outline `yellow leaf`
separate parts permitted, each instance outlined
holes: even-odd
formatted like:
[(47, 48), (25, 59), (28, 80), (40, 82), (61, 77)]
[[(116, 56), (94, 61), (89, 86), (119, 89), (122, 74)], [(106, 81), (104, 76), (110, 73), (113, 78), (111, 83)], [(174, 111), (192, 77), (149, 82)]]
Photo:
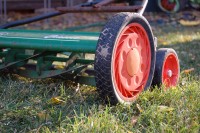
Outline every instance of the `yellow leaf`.
[(179, 23), (184, 26), (196, 26), (200, 25), (200, 20), (189, 21), (185, 20), (180, 20)]
[(168, 45), (168, 42), (164, 41), (163, 44), (164, 45)]
[(49, 103), (52, 104), (61, 104), (66, 102), (64, 101), (58, 97), (54, 97), (52, 98), (51, 98)]
[(55, 65), (55, 67), (54, 65), (55, 69), (64, 69), (64, 66), (62, 65)]

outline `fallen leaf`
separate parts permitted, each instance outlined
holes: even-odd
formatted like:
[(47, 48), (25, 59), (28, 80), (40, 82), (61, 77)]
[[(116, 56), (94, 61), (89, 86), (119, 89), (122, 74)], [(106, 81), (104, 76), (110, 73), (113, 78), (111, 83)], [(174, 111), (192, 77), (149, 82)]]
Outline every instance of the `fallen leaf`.
[(61, 104), (66, 102), (64, 101), (58, 97), (54, 97), (50, 99), (49, 104)]
[(138, 104), (136, 104), (137, 107), (141, 114), (143, 111), (140, 105)]
[(184, 26), (196, 26), (200, 25), (200, 20), (189, 21), (185, 20), (180, 20), (179, 23)]
[(46, 111), (41, 111), (43, 112), (39, 112), (37, 115), (40, 121), (49, 120), (50, 118), (49, 113), (48, 115)]
[(55, 65), (54, 68), (57, 69), (63, 69), (66, 68), (62, 65)]
[(161, 44), (165, 45), (168, 45), (168, 42), (164, 42)]
[(194, 68), (190, 68), (190, 69), (183, 70), (184, 73), (187, 74), (188, 74), (195, 70)]

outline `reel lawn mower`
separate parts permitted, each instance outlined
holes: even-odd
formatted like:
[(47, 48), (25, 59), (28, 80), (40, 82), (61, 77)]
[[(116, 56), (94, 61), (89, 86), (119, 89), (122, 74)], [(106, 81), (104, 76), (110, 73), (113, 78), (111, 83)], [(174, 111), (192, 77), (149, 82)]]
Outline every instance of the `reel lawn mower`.
[[(99, 1), (88, 2), (71, 7), (58, 7), (56, 11), (38, 16), (5, 24), (5, 25), (0, 26), (0, 45), (1, 49), (0, 54), (0, 71), (8, 71), (25, 77), (37, 79), (56, 77), (61, 77), (81, 83), (96, 86), (99, 93), (102, 98), (109, 101), (110, 103), (115, 104), (119, 102), (123, 104), (130, 104), (134, 102), (142, 91), (146, 90), (152, 85), (157, 85), (159, 86), (163, 84), (168, 88), (177, 85), (179, 77), (179, 61), (176, 52), (170, 48), (165, 48), (156, 50), (157, 41), (152, 32), (151, 27), (146, 19), (142, 15), (146, 7), (148, 0), (143, 0), (141, 5), (121, 6), (110, 5), (111, 3), (122, 2), (114, 0), (97, 0)], [(7, 29), (9, 28), (37, 21), (67, 13), (80, 13), (83, 12), (121, 12), (113, 16), (105, 25), (100, 33), (86, 32), (47, 31), (19, 30)], [(90, 60), (85, 58), (85, 54), (95, 54), (95, 60)], [(54, 62), (58, 62), (66, 64), (62, 67), (58, 67)], [(58, 56), (59, 54), (63, 54), (67, 52), (68, 54), (64, 56)]]

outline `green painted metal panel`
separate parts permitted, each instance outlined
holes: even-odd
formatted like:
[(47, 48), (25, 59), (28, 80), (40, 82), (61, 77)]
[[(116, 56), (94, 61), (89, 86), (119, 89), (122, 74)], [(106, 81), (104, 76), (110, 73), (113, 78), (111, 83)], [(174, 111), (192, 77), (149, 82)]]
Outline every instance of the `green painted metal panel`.
[(70, 32), (50, 31), (42, 31), (22, 30), (2, 30), (1, 28), (0, 33), (0, 47), (3, 48), (27, 49), (43, 50), (50, 51), (62, 51), (91, 53), (94, 53), (96, 49), (96, 45), (98, 40), (99, 34), (99, 33), (79, 32)]
[[(60, 57), (50, 56), (45, 56), (44, 59), (44, 61), (55, 61), (62, 62), (66, 62), (69, 58)], [(94, 60), (82, 59), (76, 59), (75, 61), (76, 63), (87, 64), (94, 62)], [(15, 57), (17, 58), (15, 59), (24, 59), (30, 57), (30, 55), (21, 54), (17, 54)], [(0, 52), (0, 57), (5, 57), (7, 54), (7, 52)]]

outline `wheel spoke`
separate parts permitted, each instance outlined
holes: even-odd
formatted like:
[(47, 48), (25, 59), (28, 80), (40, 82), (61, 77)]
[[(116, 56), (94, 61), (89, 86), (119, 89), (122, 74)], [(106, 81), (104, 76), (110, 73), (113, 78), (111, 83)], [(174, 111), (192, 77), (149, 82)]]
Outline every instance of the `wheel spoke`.
[(125, 39), (130, 35), (126, 34), (123, 34), (121, 38), (120, 39), (119, 44), (123, 43), (125, 41), (123, 40), (127, 40)]

